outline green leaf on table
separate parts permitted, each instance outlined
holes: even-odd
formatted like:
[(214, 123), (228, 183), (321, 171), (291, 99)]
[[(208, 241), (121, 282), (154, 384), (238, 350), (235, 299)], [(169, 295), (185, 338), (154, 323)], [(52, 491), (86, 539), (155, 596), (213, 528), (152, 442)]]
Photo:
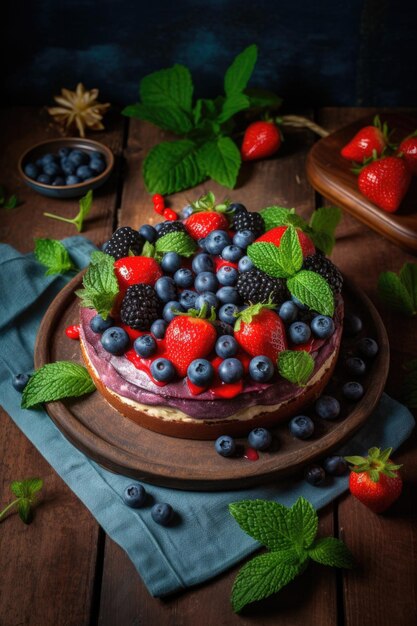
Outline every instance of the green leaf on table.
[(241, 93), (245, 89), (254, 69), (257, 58), (257, 46), (253, 43), (240, 53), (234, 60), (226, 72), (224, 82), (224, 86), (226, 97), (236, 93)]
[(35, 241), (35, 248), (34, 253), (37, 260), (47, 268), (45, 275), (62, 274), (70, 270), (74, 270), (76, 269), (70, 258), (67, 250), (61, 242), (56, 240), (44, 238), (37, 238)]
[(8, 199), (3, 202), (3, 206), (6, 210), (10, 210), (16, 208), (16, 207), (19, 203), (19, 199), (18, 199), (17, 195), (13, 194)]
[(342, 213), (340, 208), (336, 207), (321, 207), (314, 211), (311, 217), (309, 227), (307, 231), (315, 246), (321, 250), (327, 255), (331, 254), (336, 241), (335, 236), (335, 230), (341, 219)]
[(309, 548), (308, 553), (311, 559), (324, 565), (341, 568), (353, 568), (355, 563), (351, 553), (342, 541), (333, 537), (325, 537), (315, 541), (313, 545)]
[(379, 297), (387, 307), (396, 312), (409, 316), (415, 315), (416, 311), (413, 300), (413, 294), (409, 293), (407, 287), (398, 275), (391, 271), (387, 271), (380, 274), (377, 287)]
[(191, 187), (195, 186), (206, 178), (206, 175), (199, 166), (197, 158), (197, 144), (190, 140), (181, 140), (172, 142), (163, 142), (154, 147), (148, 154), (143, 165), (143, 173), (146, 186), (148, 191), (152, 193), (170, 194)]
[(220, 137), (212, 141), (204, 144), (199, 150), (197, 154), (197, 160), (201, 171), (220, 184), (229, 188), (233, 188), (235, 186), (241, 162), (241, 158), (239, 150), (233, 140), (228, 137)]
[(306, 385), (312, 374), (314, 369), (314, 359), (308, 353), (303, 350), (297, 351), (287, 350), (280, 353), (278, 359), (278, 370), (280, 375), (288, 381), (301, 387)]
[(94, 309), (104, 318), (107, 318), (114, 304), (119, 291), (119, 285), (114, 270), (114, 259), (112, 256), (96, 250), (91, 256), (90, 264), (83, 278), (83, 289), (75, 291), (76, 295), (81, 298), (81, 306)]
[(64, 398), (77, 397), (91, 392), (95, 390), (95, 386), (86, 368), (76, 363), (68, 361), (59, 361), (54, 363), (46, 364), (38, 370), (30, 377), (29, 381), (22, 394), (22, 408), (28, 409), (39, 405), (45, 402), (56, 401)]
[(43, 215), (50, 218), (69, 223), (75, 225), (78, 232), (82, 232), (83, 226), (84, 221), (88, 216), (92, 207), (93, 199), (93, 191), (89, 190), (86, 195), (82, 197), (79, 201), (79, 211), (74, 218), (66, 218), (53, 214), (45, 212)]
[(29, 524), (32, 519), (32, 506), (36, 500), (39, 492), (43, 486), (43, 481), (37, 477), (20, 481), (13, 481), (10, 486), (11, 491), (16, 497), (16, 499), (7, 505), (0, 513), (0, 519), (10, 510), (14, 507), (17, 507), (18, 513), (21, 519), (25, 524)]
[(233, 93), (227, 97), (223, 103), (222, 109), (218, 118), (218, 122), (222, 123), (228, 120), (232, 117), (237, 113), (241, 111), (249, 108), (250, 102), (248, 97), (241, 93)]
[(249, 97), (250, 105), (251, 108), (256, 108), (277, 109), (281, 106), (282, 102), (282, 98), (270, 91), (265, 89), (259, 88), (248, 88), (244, 90), (245, 95)]
[(331, 288), (325, 279), (320, 275), (314, 272), (307, 270), (302, 270), (294, 276), (288, 279), (287, 286), (291, 294), (297, 298), (301, 302), (313, 310), (323, 315), (332, 317), (334, 312), (334, 297)]
[(260, 500), (246, 500), (229, 504), (229, 510), (242, 529), (249, 535), (270, 549), (277, 551), (292, 549), (292, 543), (288, 537), (286, 520), (287, 510), (285, 506), (275, 502)]
[(168, 233), (157, 240), (155, 246), (155, 250), (157, 255), (161, 256), (165, 253), (170, 252), (175, 252), (181, 256), (186, 257), (190, 257), (197, 250), (197, 246), (193, 238), (183, 231), (174, 232)]

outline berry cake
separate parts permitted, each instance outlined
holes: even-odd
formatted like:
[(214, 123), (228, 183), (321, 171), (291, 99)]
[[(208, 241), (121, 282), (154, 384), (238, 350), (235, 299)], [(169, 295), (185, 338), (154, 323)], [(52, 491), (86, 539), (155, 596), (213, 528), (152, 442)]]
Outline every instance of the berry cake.
[(118, 228), (101, 252), (94, 253), (81, 289), (80, 336), (83, 359), (98, 389), (119, 412), (146, 428), (170, 436), (194, 439), (215, 439), (221, 434), (245, 435), (255, 427), (269, 426), (296, 415), (319, 396), (329, 380), (337, 360), (343, 324), (342, 278), (339, 271), (314, 242), (314, 231), (292, 211), (277, 206), (251, 213), (242, 203), (216, 205), (211, 193), (185, 209), (181, 220), (171, 210), (170, 219), (153, 227), (145, 224), (137, 232), (129, 227)]

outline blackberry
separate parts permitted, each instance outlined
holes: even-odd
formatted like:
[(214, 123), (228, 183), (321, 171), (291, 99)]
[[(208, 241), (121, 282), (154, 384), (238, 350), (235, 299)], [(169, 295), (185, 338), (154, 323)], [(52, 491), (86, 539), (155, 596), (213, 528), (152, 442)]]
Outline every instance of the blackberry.
[(266, 303), (270, 300), (279, 307), (285, 301), (290, 299), (290, 294), (286, 286), (286, 282), (284, 279), (272, 278), (262, 271), (255, 268), (241, 274), (238, 279), (236, 287), (239, 294), (245, 303)]
[(181, 221), (176, 220), (174, 221), (166, 221), (161, 224), (158, 229), (157, 234), (157, 239), (158, 239), (169, 233), (176, 232), (186, 232), (185, 227)]
[(121, 258), (129, 256), (129, 250), (135, 255), (139, 255), (141, 254), (144, 242), (144, 238), (136, 231), (127, 226), (119, 228), (115, 231), (105, 248), (105, 253), (111, 255), (117, 260)]
[(153, 287), (143, 283), (129, 286), (123, 299), (121, 307), (120, 316), (123, 323), (135, 329), (143, 331), (149, 330), (153, 322), (161, 317), (161, 303)]
[(343, 283), (343, 278), (337, 267), (327, 258), (320, 251), (315, 254), (304, 258), (303, 269), (313, 271), (322, 276), (329, 284), (335, 294), (339, 294), (341, 292)]
[(242, 209), (236, 211), (233, 218), (233, 230), (238, 231), (247, 230), (252, 231), (256, 238), (262, 235), (265, 231), (265, 225), (264, 221), (262, 217), (259, 213), (253, 212), (249, 212), (242, 208)]

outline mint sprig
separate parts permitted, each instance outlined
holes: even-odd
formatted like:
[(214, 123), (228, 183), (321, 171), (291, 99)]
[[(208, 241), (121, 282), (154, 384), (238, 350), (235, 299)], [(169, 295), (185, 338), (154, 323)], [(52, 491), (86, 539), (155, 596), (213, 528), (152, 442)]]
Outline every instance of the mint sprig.
[(315, 272), (307, 270), (302, 270), (287, 280), (287, 286), (291, 294), (294, 296), (303, 304), (323, 315), (332, 317), (334, 313), (334, 298), (332, 290), (327, 281), (320, 275)]
[(10, 486), (11, 491), (16, 497), (16, 499), (9, 503), (0, 513), (0, 521), (13, 507), (17, 507), (19, 516), (25, 524), (29, 524), (32, 520), (32, 509), (34, 504), (43, 485), (42, 479), (38, 478), (32, 478), (19, 481), (13, 481)]
[(83, 289), (75, 291), (76, 295), (81, 298), (81, 306), (94, 309), (105, 319), (107, 318), (112, 309), (119, 291), (118, 282), (114, 270), (114, 259), (112, 256), (96, 250), (91, 256), (90, 264), (83, 278)]
[(306, 385), (312, 374), (314, 369), (314, 360), (311, 355), (303, 350), (297, 351), (288, 350), (280, 352), (277, 363), (279, 374), (288, 381), (301, 387)]
[(78, 397), (85, 394), (90, 393), (95, 390), (95, 386), (86, 368), (76, 363), (68, 361), (58, 361), (58, 362), (47, 364), (36, 371), (31, 377), (22, 394), (22, 408), (27, 409), (37, 406), (45, 402), (49, 402), (71, 397)]
[(234, 611), (238, 612), (248, 603), (265, 598), (280, 590), (298, 575), (304, 571), (311, 559), (326, 566), (350, 568), (354, 565), (353, 557), (343, 542), (333, 537), (316, 539), (318, 524), (318, 516), (312, 505), (305, 498), (300, 497), (291, 508), (272, 502), (261, 500), (248, 500), (230, 504), (229, 509), (234, 518), (245, 532), (267, 547), (270, 551), (252, 559), (239, 571), (233, 586), (231, 600)]
[(45, 274), (47, 276), (57, 274), (63, 274), (71, 270), (75, 270), (76, 268), (70, 258), (67, 250), (61, 242), (53, 239), (41, 238), (37, 238), (35, 241), (35, 251), (34, 249), (35, 258), (43, 265), (47, 268)]
[(13, 194), (7, 198), (5, 190), (3, 186), (0, 186), (0, 207), (5, 208), (3, 209), (9, 210), (14, 209), (19, 204), (19, 200), (16, 194)]
[(176, 232), (168, 233), (157, 240), (155, 246), (156, 258), (161, 257), (164, 253), (171, 252), (175, 252), (181, 256), (186, 257), (190, 257), (197, 250), (197, 246), (193, 238), (183, 231), (178, 231)]
[(412, 316), (417, 314), (417, 263), (405, 263), (398, 274), (390, 271), (384, 272), (380, 274), (377, 287), (378, 291), (378, 296), (387, 307), (394, 311), (407, 316)]
[(78, 232), (82, 232), (84, 221), (88, 216), (92, 207), (93, 199), (93, 194), (92, 190), (89, 190), (86, 195), (82, 197), (79, 201), (79, 211), (74, 218), (67, 218), (46, 212), (45, 211), (43, 215), (50, 218), (69, 223), (74, 225)]

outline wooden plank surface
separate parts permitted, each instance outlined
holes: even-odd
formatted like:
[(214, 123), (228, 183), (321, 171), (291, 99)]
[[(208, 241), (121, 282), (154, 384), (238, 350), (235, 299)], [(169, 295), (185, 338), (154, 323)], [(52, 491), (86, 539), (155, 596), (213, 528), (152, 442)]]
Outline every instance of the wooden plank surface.
[[(25, 624), (37, 626), (79, 626), (90, 624), (90, 617), (94, 612), (95, 573), (99, 538), (99, 527), (90, 513), (14, 424), (0, 407), (0, 504), (4, 504), (12, 498), (9, 486), (12, 480), (35, 476), (43, 477), (45, 483), (42, 499), (33, 523), (25, 527), (14, 514), (2, 521), (0, 531), (0, 625), (5, 626)], [(42, 213), (47, 211), (73, 217), (78, 211), (78, 200), (57, 201), (38, 195), (23, 185), (17, 174), (17, 159), (26, 148), (44, 139), (59, 136), (57, 130), (48, 125), (48, 118), (38, 109), (24, 107), (11, 110), (2, 110), (0, 117), (0, 134), (2, 145), (0, 152), (0, 183), (6, 187), (8, 193), (17, 193), (22, 202), (16, 209), (8, 211), (1, 209), (0, 241), (11, 245), (24, 252), (33, 250), (33, 237), (61, 238), (78, 233), (72, 225), (45, 218)], [(84, 234), (99, 245), (111, 234), (116, 206), (117, 175), (101, 190), (96, 192), (91, 216), (86, 223)], [(120, 157), (123, 137), (123, 121), (114, 119), (108, 131), (96, 135)]]

